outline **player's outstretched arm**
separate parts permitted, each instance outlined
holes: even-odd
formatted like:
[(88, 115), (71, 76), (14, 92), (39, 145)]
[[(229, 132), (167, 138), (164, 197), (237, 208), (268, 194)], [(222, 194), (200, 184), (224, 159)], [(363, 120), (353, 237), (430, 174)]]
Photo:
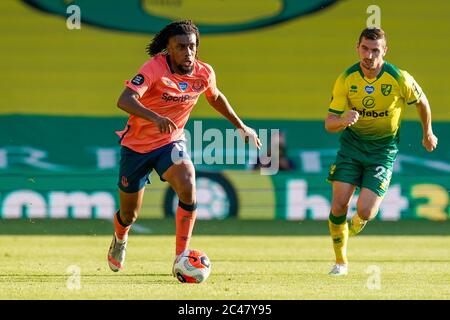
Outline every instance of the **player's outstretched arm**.
[(423, 135), (422, 144), (428, 152), (432, 152), (437, 147), (438, 139), (434, 134), (432, 128), (431, 109), (428, 101), (424, 93), (416, 105), (417, 109), (421, 122), (423, 131)]
[(259, 150), (262, 145), (255, 130), (245, 125), (242, 121), (237, 115), (233, 109), (225, 96), (217, 89), (217, 95), (215, 96), (206, 97), (209, 104), (226, 118), (241, 131), (241, 135), (246, 138), (244, 138), (247, 143), (250, 138)]
[(325, 120), (325, 129), (329, 132), (337, 132), (341, 131), (347, 127), (352, 125), (356, 123), (357, 122), (359, 118), (359, 113), (354, 110), (350, 110), (345, 113), (343, 116), (332, 113), (328, 113), (327, 117)]
[(167, 117), (163, 117), (152, 111), (144, 107), (139, 101), (139, 97), (138, 93), (127, 87), (124, 90), (118, 100), (117, 105), (118, 107), (128, 113), (139, 117), (155, 123), (158, 127), (161, 133), (170, 133), (173, 131), (178, 129), (175, 123)]

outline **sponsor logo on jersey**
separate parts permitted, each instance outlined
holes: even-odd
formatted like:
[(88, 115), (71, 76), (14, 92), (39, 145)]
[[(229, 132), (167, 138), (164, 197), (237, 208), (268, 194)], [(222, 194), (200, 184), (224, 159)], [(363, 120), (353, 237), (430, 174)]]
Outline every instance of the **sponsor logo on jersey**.
[(192, 96), (188, 94), (180, 95), (171, 95), (167, 93), (163, 93), (162, 98), (165, 102), (178, 102), (183, 103), (189, 100), (193, 100), (197, 99), (198, 95), (192, 95)]
[(175, 83), (169, 79), (167, 78), (162, 78), (163, 83), (167, 86), (170, 87), (176, 87)]
[(192, 87), (194, 91), (198, 92), (202, 91), (202, 90), (204, 87), (203, 81), (200, 79), (196, 79), (193, 84)]
[(132, 84), (137, 85), (142, 85), (144, 82), (144, 76), (141, 74), (137, 74), (131, 81)]
[(352, 85), (350, 89), (350, 92), (357, 93), (357, 86), (356, 85)]
[(375, 91), (375, 90), (374, 86), (370, 86), (368, 85), (364, 87), (364, 88), (366, 92), (366, 93), (371, 94)]
[(369, 109), (373, 108), (374, 106), (375, 108), (375, 99), (371, 96), (367, 96), (363, 98), (362, 102), (363, 106)]
[(385, 117), (389, 116), (388, 111), (388, 110), (383, 111), (381, 112), (377, 112), (373, 110), (359, 109), (358, 109), (354, 107), (351, 109), (357, 111), (360, 115), (362, 117), (372, 117), (374, 118)]
[(392, 89), (392, 85), (388, 84), (381, 84), (381, 91), (384, 96), (387, 96), (391, 93)]
[(188, 83), (186, 82), (178, 82), (179, 87), (181, 90), (181, 91), (185, 92), (188, 87)]

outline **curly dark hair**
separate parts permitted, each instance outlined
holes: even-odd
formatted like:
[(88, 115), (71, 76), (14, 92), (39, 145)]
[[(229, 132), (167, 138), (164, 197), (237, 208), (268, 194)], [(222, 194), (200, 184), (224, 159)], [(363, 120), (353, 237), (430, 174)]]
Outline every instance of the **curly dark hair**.
[(149, 45), (148, 44), (146, 48), (146, 52), (152, 57), (166, 50), (169, 39), (173, 36), (180, 35), (187, 35), (193, 33), (196, 35), (196, 47), (199, 48), (199, 31), (196, 25), (190, 20), (181, 20), (179, 21), (175, 21), (169, 24), (156, 34)]

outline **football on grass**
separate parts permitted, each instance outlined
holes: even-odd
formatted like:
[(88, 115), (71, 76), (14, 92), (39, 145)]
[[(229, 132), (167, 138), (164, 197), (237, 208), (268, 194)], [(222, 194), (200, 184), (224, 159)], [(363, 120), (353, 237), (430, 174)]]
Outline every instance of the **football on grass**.
[(180, 282), (185, 283), (201, 283), (205, 281), (209, 276), (211, 271), (211, 264), (209, 259), (207, 255), (203, 252), (199, 250), (193, 249), (188, 249), (183, 252), (177, 259), (174, 266), (174, 271), (177, 278)]

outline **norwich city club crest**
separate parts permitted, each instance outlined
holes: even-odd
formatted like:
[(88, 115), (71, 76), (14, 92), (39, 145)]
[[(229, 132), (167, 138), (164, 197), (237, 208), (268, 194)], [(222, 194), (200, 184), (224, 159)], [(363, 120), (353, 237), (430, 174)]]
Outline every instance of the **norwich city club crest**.
[(392, 85), (386, 84), (381, 84), (381, 91), (384, 96), (388, 96), (390, 94), (392, 89)]

